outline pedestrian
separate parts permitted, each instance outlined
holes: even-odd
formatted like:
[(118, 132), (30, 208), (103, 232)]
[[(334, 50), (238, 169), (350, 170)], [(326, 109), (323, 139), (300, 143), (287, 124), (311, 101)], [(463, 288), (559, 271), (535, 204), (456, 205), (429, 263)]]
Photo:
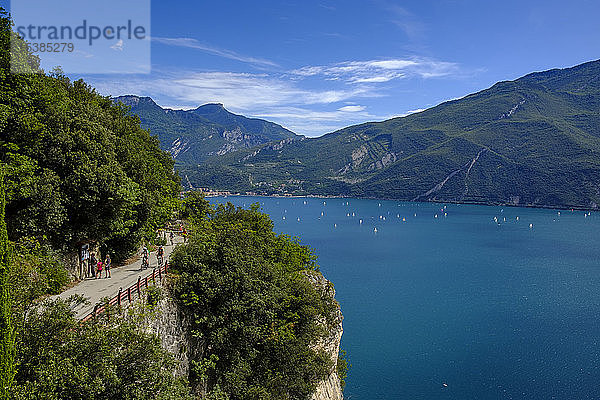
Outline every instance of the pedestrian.
[(110, 273), (111, 265), (111, 259), (109, 254), (107, 254), (105, 260), (104, 264), (105, 272), (105, 278), (111, 278), (111, 271)]
[(171, 245), (173, 245), (174, 233), (173, 231), (170, 231), (170, 239)]
[(187, 241), (187, 232), (186, 228), (183, 228), (182, 235), (183, 235), (184, 243), (188, 242)]
[(102, 271), (103, 267), (103, 264), (101, 260), (100, 259), (97, 263), (96, 274), (96, 279), (101, 278)]
[(94, 253), (91, 253), (89, 261), (89, 263), (90, 277), (91, 277), (95, 278), (96, 276), (97, 261)]
[(160, 245), (157, 251), (157, 262), (159, 267), (161, 267), (163, 263), (164, 259), (164, 250), (162, 245)]

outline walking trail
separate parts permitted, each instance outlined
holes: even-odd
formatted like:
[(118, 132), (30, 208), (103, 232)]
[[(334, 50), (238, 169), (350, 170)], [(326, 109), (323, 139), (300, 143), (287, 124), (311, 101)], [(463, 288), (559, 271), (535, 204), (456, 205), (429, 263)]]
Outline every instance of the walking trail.
[[(102, 278), (86, 278), (71, 288), (51, 298), (55, 299), (60, 298), (64, 300), (68, 299), (71, 295), (83, 295), (89, 302), (78, 305), (73, 310), (79, 320), (94, 310), (95, 305), (105, 298), (111, 298), (118, 294), (120, 287), (124, 290), (138, 281), (138, 277), (144, 278), (146, 276), (151, 274), (154, 268), (158, 268), (158, 261), (156, 256), (156, 252), (151, 252), (149, 259), (149, 268), (141, 270), (141, 259), (126, 265), (111, 268), (111, 278), (104, 278), (105, 270), (102, 271)], [(169, 245), (163, 246), (165, 255), (165, 261), (169, 259), (170, 254), (177, 245), (184, 242), (181, 237), (177, 236), (173, 240), (173, 245)]]

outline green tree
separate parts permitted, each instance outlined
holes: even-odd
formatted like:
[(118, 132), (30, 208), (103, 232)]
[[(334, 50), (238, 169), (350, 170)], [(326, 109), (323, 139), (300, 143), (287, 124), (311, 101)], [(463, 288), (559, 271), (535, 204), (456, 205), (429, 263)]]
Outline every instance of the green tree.
[(210, 204), (206, 199), (204, 195), (201, 191), (189, 191), (184, 194), (184, 197), (182, 203), (182, 209), (180, 214), (182, 219), (198, 218), (202, 219), (206, 217), (211, 211)]
[(13, 381), (14, 371), (15, 333), (11, 319), (11, 303), (9, 279), (10, 274), (9, 247), (5, 219), (5, 197), (4, 168), (0, 164), (0, 335), (1, 339), (0, 358), (0, 399), (8, 399), (11, 386)]

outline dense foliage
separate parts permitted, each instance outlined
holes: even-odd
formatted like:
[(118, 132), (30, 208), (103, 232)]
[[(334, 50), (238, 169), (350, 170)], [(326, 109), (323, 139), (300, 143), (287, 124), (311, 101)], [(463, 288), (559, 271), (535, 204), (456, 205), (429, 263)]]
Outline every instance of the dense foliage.
[(282, 146), (266, 145), (210, 158), (202, 163), (191, 163), (180, 168), (194, 186), (243, 192), (309, 194), (375, 197), (408, 200), (426, 200), (564, 207), (596, 208), (600, 203), (600, 83), (600, 61), (594, 61), (571, 68), (531, 74), (513, 81), (501, 82), (486, 90), (405, 117), (353, 126), (319, 137), (289, 143)]
[(305, 399), (313, 392), (318, 381), (327, 376), (332, 367), (332, 361), (326, 353), (313, 347), (320, 337), (327, 335), (333, 321), (336, 304), (327, 288), (317, 288), (307, 277), (311, 274), (318, 274), (314, 256), (310, 249), (299, 244), (298, 240), (274, 233), (272, 221), (254, 205), (250, 210), (236, 209), (231, 204), (213, 209), (207, 218), (197, 220), (189, 244), (178, 248), (171, 257), (173, 267), (179, 275), (175, 281), (174, 290), (185, 311), (191, 317), (193, 336), (199, 340), (193, 352), (198, 355), (192, 363), (191, 380), (198, 387), (209, 392), (222, 393), (232, 399)]
[(26, 236), (45, 238), (56, 248), (70, 247), (82, 240), (91, 240), (105, 243), (118, 258), (126, 256), (143, 237), (149, 238), (173, 214), (179, 189), (179, 180), (173, 169), (173, 162), (168, 154), (160, 150), (158, 140), (139, 127), (139, 118), (130, 116), (127, 109), (100, 95), (81, 80), (73, 82), (59, 72), (47, 75), (38, 70), (37, 59), (22, 49), (20, 54), (37, 74), (10, 74), (10, 20), (3, 15), (0, 21), (0, 160), (7, 165), (7, 220), (9, 237), (14, 240)]
[(0, 165), (0, 399), (4, 400), (9, 398), (9, 393), (12, 383), (14, 372), (14, 358), (15, 346), (14, 344), (15, 332), (12, 321), (11, 301), (9, 280), (10, 276), (9, 246), (4, 215), (5, 211), (5, 195), (4, 172)]
[(147, 334), (135, 323), (135, 319), (112, 317), (109, 322), (105, 319), (82, 324), (72, 316), (68, 302), (58, 301), (31, 308), (23, 323), (18, 341), (17, 370), (13, 392), (13, 399), (129, 399), (191, 399), (186, 381), (173, 376), (175, 362), (170, 354), (162, 348), (156, 336)]

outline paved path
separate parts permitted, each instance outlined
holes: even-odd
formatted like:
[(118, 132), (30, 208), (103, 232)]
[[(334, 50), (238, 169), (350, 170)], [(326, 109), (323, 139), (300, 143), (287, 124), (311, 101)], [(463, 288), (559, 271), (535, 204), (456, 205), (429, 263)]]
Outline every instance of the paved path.
[[(102, 278), (87, 278), (81, 281), (73, 287), (51, 298), (59, 298), (66, 299), (71, 296), (77, 294), (82, 295), (89, 300), (89, 304), (82, 304), (74, 308), (77, 318), (82, 318), (93, 311), (95, 305), (102, 299), (107, 297), (111, 298), (118, 294), (119, 288), (123, 288), (123, 290), (137, 282), (138, 277), (144, 277), (152, 273), (153, 268), (158, 267), (158, 262), (154, 251), (150, 255), (149, 269), (141, 270), (141, 258), (134, 262), (123, 266), (111, 268), (111, 278), (104, 278), (105, 271), (102, 271)], [(165, 257), (167, 261), (172, 251), (178, 244), (183, 242), (182, 237), (176, 236), (174, 239), (174, 245), (170, 245), (164, 246)]]

